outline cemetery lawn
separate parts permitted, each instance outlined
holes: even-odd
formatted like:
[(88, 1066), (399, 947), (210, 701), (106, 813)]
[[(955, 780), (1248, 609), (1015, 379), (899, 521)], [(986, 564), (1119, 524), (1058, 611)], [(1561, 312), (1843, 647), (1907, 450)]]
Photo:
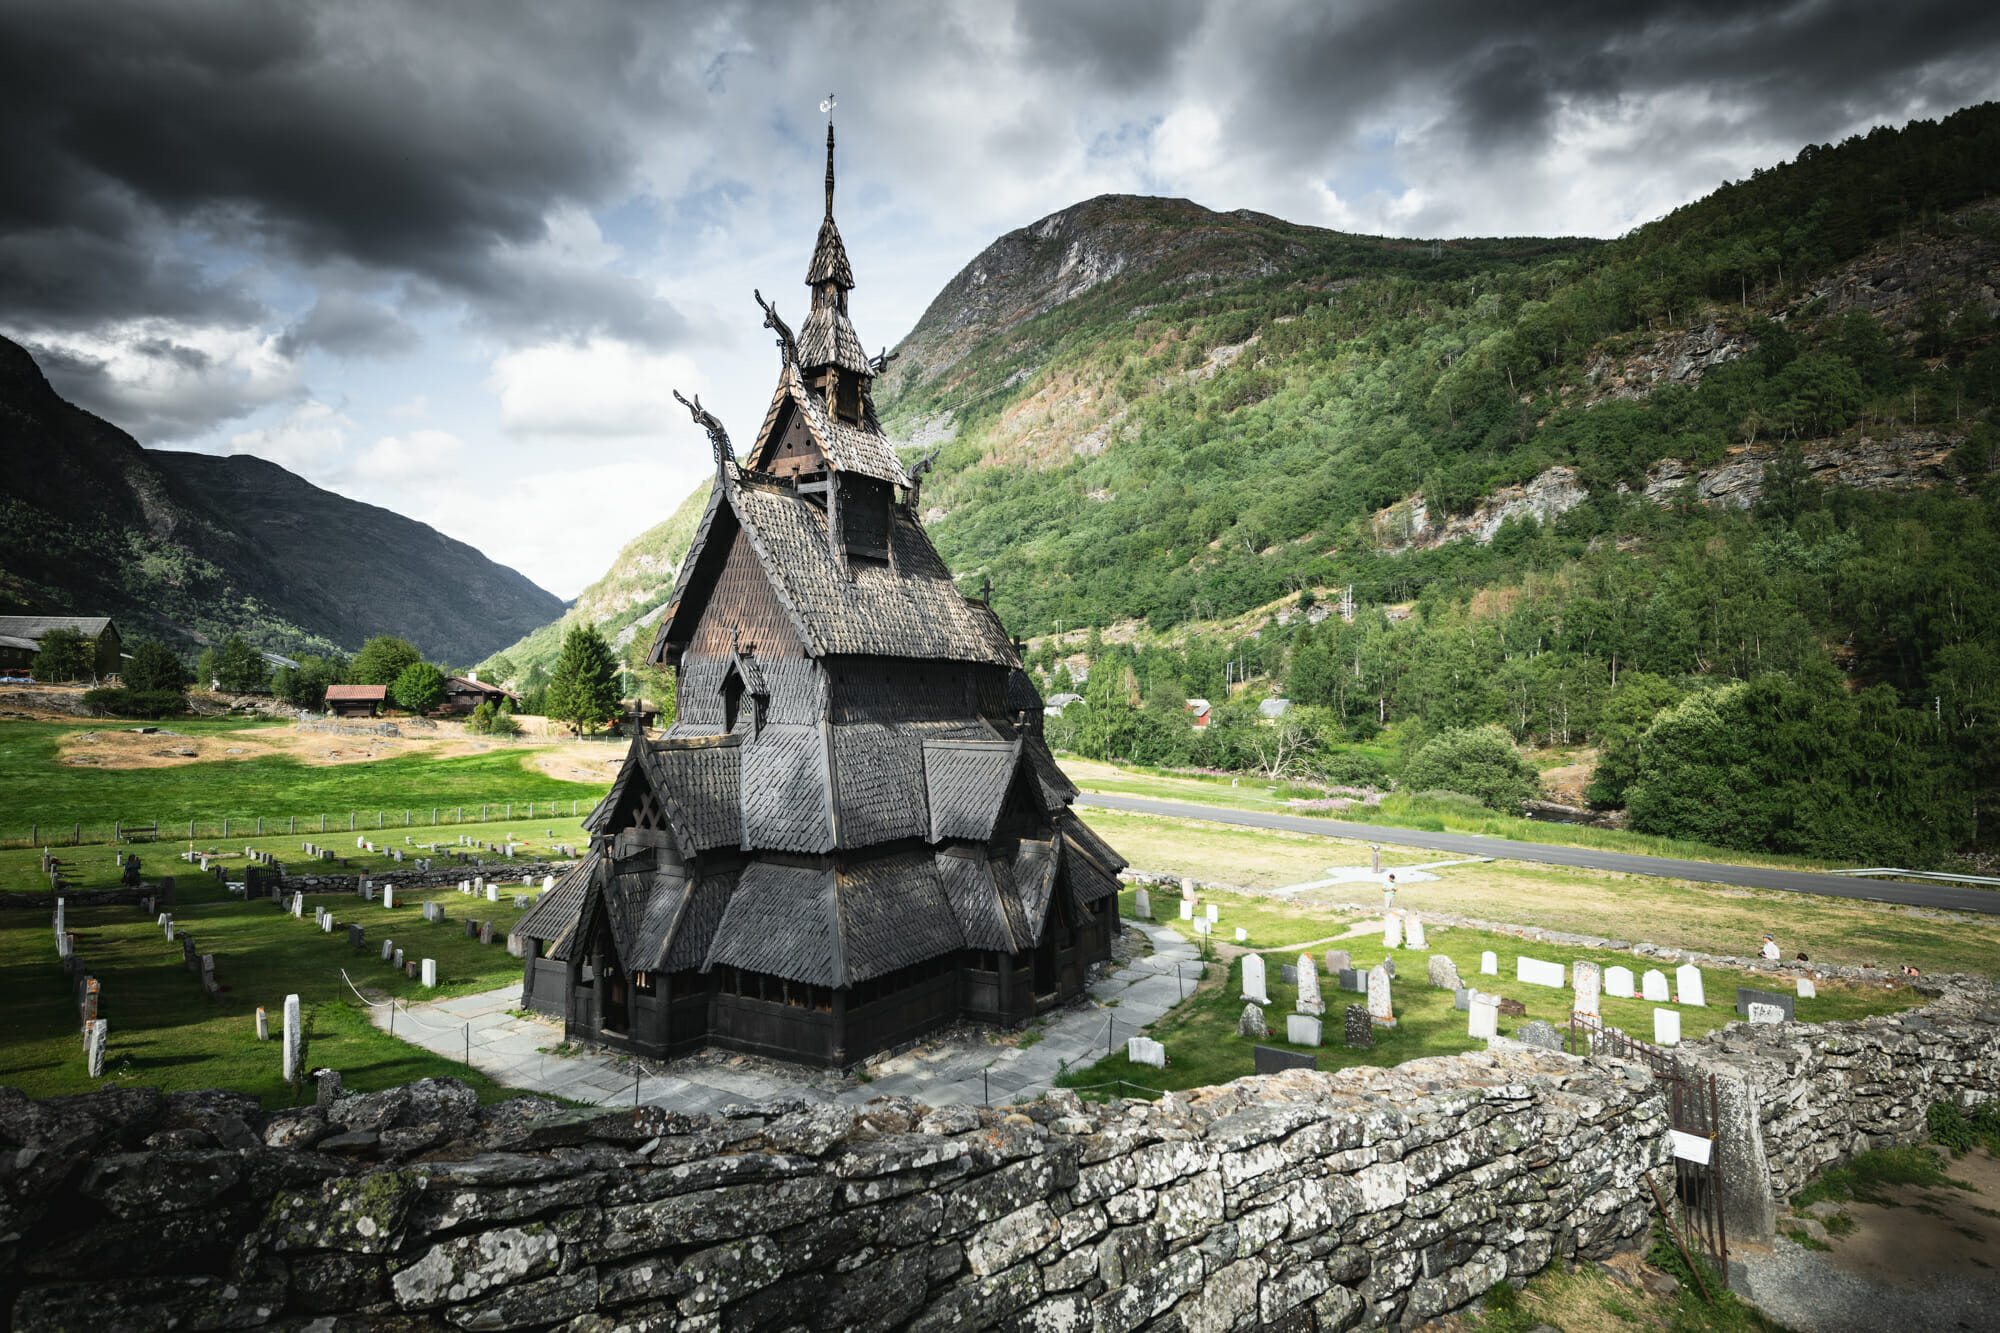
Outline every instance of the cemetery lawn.
[[(68, 837), (76, 823), (108, 840), (112, 822), (160, 824), (163, 839), (192, 818), (208, 829), (225, 816), (237, 820), (299, 818), (301, 829), (324, 814), (343, 823), (351, 811), (371, 822), (379, 811), (399, 823), (407, 809), (413, 821), (427, 824), (435, 807), (448, 822), (456, 808), (494, 802), (558, 802), (585, 814), (609, 785), (557, 780), (533, 763), (543, 746), (497, 746), (490, 751), (441, 757), (436, 744), (412, 735), (399, 739), (314, 735), (329, 748), (375, 754), (356, 762), (311, 763), (280, 747), (297, 734), (288, 722), (238, 718), (168, 720), (162, 727), (198, 743), (204, 754), (236, 747), (241, 756), (167, 761), (131, 767), (124, 749), (104, 763), (69, 761), (91, 756), (84, 738), (100, 732), (124, 745), (137, 723), (0, 721), (0, 787), (9, 797), (0, 817), (0, 838), (26, 840), (37, 823), (44, 841)], [(171, 751), (179, 737), (145, 736), (146, 747)], [(623, 755), (622, 748), (606, 745), (606, 758)]]
[[(1230, 959), (1226, 970), (1214, 964), (1189, 1000), (1146, 1030), (1166, 1047), (1172, 1064), (1162, 1070), (1130, 1062), (1121, 1050), (1068, 1073), (1057, 1082), (1080, 1090), (1111, 1079), (1165, 1091), (1219, 1084), (1254, 1072), (1254, 1045), (1313, 1053), (1325, 1071), (1360, 1065), (1391, 1066), (1416, 1058), (1485, 1049), (1485, 1042), (1467, 1037), (1468, 1014), (1455, 1008), (1453, 992), (1428, 985), (1428, 959), (1435, 954), (1451, 957), (1464, 984), (1523, 1001), (1526, 1017), (1500, 1016), (1500, 1032), (1511, 1037), (1520, 1025), (1539, 1018), (1567, 1033), (1571, 991), (1519, 983), (1514, 960), (1521, 955), (1566, 965), (1581, 960), (1630, 967), (1638, 980), (1648, 961), (1631, 954), (1538, 943), (1502, 933), (1427, 925), (1427, 948), (1393, 950), (1399, 975), (1391, 986), (1396, 1028), (1374, 1027), (1372, 1050), (1349, 1050), (1344, 1043), (1344, 1008), (1350, 1003), (1365, 1004), (1365, 995), (1340, 991), (1337, 978), (1321, 977), (1323, 1045), (1315, 1050), (1285, 1041), (1286, 1016), (1296, 1011), (1297, 987), (1281, 980), (1280, 965), (1297, 962), (1298, 947), (1263, 950), (1267, 964), (1266, 1022), (1273, 1036), (1258, 1040), (1235, 1035), (1243, 1007), (1241, 949), (1225, 942), (1219, 947)], [(1790, 992), (1791, 984), (1707, 966), (1702, 969), (1708, 1006), (1698, 1007), (1602, 997), (1604, 1023), (1650, 1043), (1655, 1006), (1680, 1012), (1683, 1039), (1693, 1039), (1735, 1020), (1735, 991), (1739, 985)], [(1252, 936), (1291, 936), (1293, 943), (1341, 934), (1348, 926), (1379, 918), (1356, 913), (1320, 912), (1234, 895), (1216, 895), (1224, 940), (1235, 923), (1258, 922)], [(1928, 1001), (1908, 986), (1872, 987), (1829, 981), (1819, 982), (1817, 998), (1796, 1001), (1799, 1021), (1816, 1022), (1854, 1019), (1917, 1007)], [(1347, 949), (1364, 970), (1385, 957), (1379, 929), (1339, 943), (1309, 949), (1318, 964), (1330, 949)], [(1498, 976), (1480, 977), (1481, 952), (1497, 954)], [(1121, 915), (1132, 916), (1134, 892), (1121, 892)], [(1200, 938), (1176, 921), (1192, 941)], [(1672, 984), (1673, 968), (1661, 966)]]
[[(184, 969), (180, 946), (135, 907), (71, 907), (69, 917), (79, 952), (102, 985), (101, 1016), (110, 1022), (105, 1084), (174, 1090), (222, 1087), (256, 1094), (270, 1109), (313, 1099), (311, 1086), (296, 1094), (281, 1079), (281, 1041), (283, 1000), (295, 992), (312, 1021), (309, 1066), (339, 1069), (349, 1090), (369, 1091), (432, 1075), (462, 1078), (489, 1102), (512, 1094), (484, 1076), (374, 1029), (342, 970), (373, 999), (438, 999), (520, 983), (520, 962), (503, 947), (507, 931), (519, 917), (508, 891), (492, 904), (442, 887), (388, 910), (345, 893), (309, 896), (303, 920), (262, 900), (183, 902), (174, 910), (177, 928), (216, 956), (216, 979), (227, 988), (218, 1004), (204, 998), (197, 976)], [(85, 1092), (104, 1085), (86, 1078), (77, 1012), (56, 955), (47, 912), (0, 912), (0, 981), (12, 1005), (7, 1039), (0, 1051), (0, 1083), (37, 1097)], [(412, 957), (437, 959), (440, 985), (431, 991), (397, 973), (379, 957), (383, 939), (392, 938)], [(466, 916), (494, 920), (494, 945), (463, 936)], [(369, 943), (360, 953), (348, 947), (346, 923), (363, 923)], [(313, 906), (330, 907), (339, 923), (330, 935), (314, 925)], [(422, 921), (423, 899), (442, 902), (448, 919), (439, 925)], [(273, 1040), (257, 1041), (253, 1016), (260, 1005), (269, 1015)]]
[[(1398, 883), (1397, 909), (1449, 913), (1500, 922), (1720, 954), (1750, 956), (1770, 931), (1788, 958), (1801, 951), (1817, 962), (1894, 968), (1908, 962), (1928, 974), (1962, 971), (1993, 978), (2000, 959), (2000, 915), (1939, 912), (1848, 900), (1500, 860), (1436, 868), (1436, 881)], [(1330, 865), (1367, 866), (1369, 848), (1365, 842), (1088, 808), (1082, 815), (1138, 869), (1265, 890), (1321, 879)], [(1380, 888), (1372, 882), (1352, 882), (1304, 892), (1296, 901), (1253, 895), (1209, 894), (1225, 908), (1216, 939), (1229, 944), (1236, 926), (1248, 928), (1250, 948), (1288, 946), (1339, 932), (1337, 903), (1380, 905)], [(1178, 889), (1163, 886), (1153, 892), (1155, 917), (1164, 924), (1177, 913)], [(1450, 860), (1440, 852), (1393, 858), (1385, 847), (1384, 868)]]
[[(367, 874), (415, 869), (412, 858), (397, 864), (388, 852), (401, 849), (407, 858), (430, 855), (416, 844), (440, 843), (439, 865), (449, 852), (462, 851), (487, 857), (487, 868), (456, 867), (467, 880), (479, 874), (498, 879), (506, 896), (522, 891), (518, 873), (508, 882), (509, 861), (496, 854), (458, 846), (461, 833), (480, 845), (517, 843), (516, 861), (529, 862), (556, 858), (558, 846), (586, 847), (581, 817), (568, 817), (566, 802), (561, 817), (520, 818), (437, 827), (363, 829), (359, 834), (340, 828), (321, 834), (315, 820), (309, 833), (303, 820), (298, 835), (245, 837), (233, 830), (229, 842), (210, 836), (194, 843), (194, 850), (211, 854), (211, 865), (221, 865), (231, 880), (242, 880), (247, 847), (271, 854), (293, 874)], [(150, 885), (173, 875), (180, 903), (222, 900), (224, 892), (194, 864), (178, 859), (191, 845), (184, 839), (53, 848), (70, 885), (79, 892), (120, 887), (119, 855), (136, 853), (141, 859), (142, 879)], [(48, 893), (49, 882), (40, 871), (40, 852), (32, 848), (0, 849), (0, 892)], [(308, 841), (332, 851), (350, 865), (309, 859), (300, 846)], [(378, 850), (371, 852), (354, 847), (357, 836), (373, 842)]]

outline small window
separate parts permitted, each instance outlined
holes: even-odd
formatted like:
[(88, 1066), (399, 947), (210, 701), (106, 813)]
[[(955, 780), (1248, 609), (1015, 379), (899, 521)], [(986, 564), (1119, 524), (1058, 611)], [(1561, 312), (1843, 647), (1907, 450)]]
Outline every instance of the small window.
[(738, 721), (745, 688), (741, 675), (733, 669), (728, 674), (722, 687), (725, 719), (725, 732), (734, 732)]

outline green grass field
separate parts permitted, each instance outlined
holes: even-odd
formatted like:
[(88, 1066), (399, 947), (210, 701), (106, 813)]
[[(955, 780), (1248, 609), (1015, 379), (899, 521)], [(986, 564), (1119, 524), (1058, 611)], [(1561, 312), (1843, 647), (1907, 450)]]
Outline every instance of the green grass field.
[[(80, 822), (87, 840), (109, 840), (111, 821), (160, 825), (163, 839), (194, 818), (199, 836), (220, 837), (220, 820), (230, 818), (232, 836), (261, 816), (268, 832), (281, 820), (298, 820), (301, 833), (324, 815), (336, 823), (355, 812), (367, 824), (380, 812), (386, 820), (428, 825), (434, 808), (448, 822), (458, 808), (493, 803), (555, 803), (557, 808), (585, 813), (609, 785), (555, 780), (533, 765), (537, 747), (494, 748), (491, 752), (439, 757), (422, 741), (386, 742), (379, 757), (356, 763), (316, 764), (273, 750), (272, 741), (293, 735), (291, 724), (260, 719), (183, 719), (160, 724), (207, 747), (235, 742), (244, 756), (152, 767), (119, 767), (65, 761), (60, 752), (96, 732), (131, 736), (136, 723), (0, 722), (0, 788), (10, 795), (0, 819), (0, 839), (25, 844), (33, 825), (40, 825), (42, 842), (66, 841)], [(325, 736), (326, 748), (363, 748), (364, 738)]]
[[(520, 963), (504, 949), (505, 934), (519, 917), (508, 891), (496, 905), (451, 890), (433, 889), (389, 911), (348, 894), (309, 896), (303, 920), (262, 900), (183, 903), (175, 908), (176, 929), (195, 938), (199, 951), (216, 955), (216, 979), (228, 988), (218, 1003), (205, 999), (196, 976), (184, 969), (180, 941), (168, 942), (154, 920), (129, 907), (75, 908), (68, 915), (80, 955), (103, 986), (100, 1016), (109, 1021), (108, 1081), (167, 1089), (223, 1087), (254, 1093), (271, 1107), (293, 1104), (296, 1093), (282, 1081), (280, 1042), (256, 1040), (254, 1010), (265, 1007), (276, 1034), (287, 994), (298, 994), (313, 1023), (308, 1063), (340, 1070), (349, 1089), (367, 1091), (431, 1075), (463, 1078), (489, 1100), (506, 1094), (489, 1079), (374, 1029), (347, 978), (378, 1000), (437, 999), (520, 982)], [(77, 1016), (43, 911), (0, 912), (0, 982), (11, 1001), (9, 1037), (0, 1053), (0, 1082), (38, 1097), (89, 1091)], [(381, 941), (392, 938), (412, 958), (437, 959), (440, 985), (428, 990), (380, 960)], [(465, 938), (462, 922), (493, 919), (496, 944)], [(312, 907), (331, 907), (339, 922), (331, 935), (316, 929)], [(349, 947), (346, 926), (350, 921), (365, 925), (368, 945), (360, 952)], [(421, 920), (425, 899), (442, 902), (448, 920), (435, 924)]]
[[(1330, 949), (1347, 949), (1359, 968), (1378, 964), (1387, 954), (1378, 931), (1332, 943), (1313, 943), (1343, 934), (1368, 916), (1315, 911), (1257, 898), (1210, 894), (1221, 909), (1221, 939), (1241, 925), (1252, 937), (1244, 946), (1266, 956), (1269, 1038), (1255, 1041), (1235, 1034), (1243, 1008), (1240, 955), (1224, 970), (1214, 963), (1193, 998), (1148, 1029), (1166, 1047), (1172, 1063), (1164, 1070), (1131, 1063), (1121, 1050), (1069, 1073), (1060, 1081), (1079, 1090), (1111, 1079), (1164, 1091), (1214, 1085), (1254, 1072), (1254, 1045), (1305, 1051), (1285, 1041), (1285, 1016), (1296, 1011), (1297, 987), (1280, 980), (1279, 966), (1308, 951), (1318, 963)], [(1339, 990), (1336, 979), (1322, 978), (1324, 1045), (1312, 1051), (1323, 1071), (1363, 1065), (1390, 1066), (1415, 1058), (1484, 1049), (1485, 1042), (1467, 1037), (1468, 1015), (1455, 1009), (1453, 993), (1428, 985), (1428, 960), (1433, 954), (1451, 957), (1466, 984), (1523, 1001), (1526, 1018), (1501, 1017), (1503, 1036), (1537, 1018), (1566, 1030), (1570, 1008), (1570, 991), (1517, 983), (1514, 962), (1520, 955), (1565, 964), (1586, 960), (1644, 971), (1644, 962), (1627, 953), (1542, 944), (1495, 932), (1430, 925), (1426, 949), (1393, 951), (1399, 976), (1391, 988), (1397, 1027), (1375, 1029), (1373, 1049), (1352, 1051), (1344, 1046), (1344, 1008), (1365, 998)], [(1818, 997), (1796, 1002), (1800, 1022), (1834, 1021), (1900, 1011), (1927, 1002), (1913, 990), (1821, 982)], [(1683, 1038), (1693, 1039), (1733, 1021), (1736, 986), (1790, 990), (1775, 981), (1704, 967), (1705, 1007), (1679, 1006)], [(1650, 1042), (1653, 1003), (1605, 997), (1601, 1006), (1604, 1023)], [(1480, 978), (1483, 951), (1497, 954), (1498, 975)], [(1132, 916), (1135, 896), (1130, 889), (1121, 894), (1121, 915)], [(1167, 922), (1191, 941), (1201, 941), (1183, 922)], [(1156, 903), (1156, 915), (1164, 915), (1170, 896)], [(1115, 1085), (1101, 1095), (1123, 1095)]]

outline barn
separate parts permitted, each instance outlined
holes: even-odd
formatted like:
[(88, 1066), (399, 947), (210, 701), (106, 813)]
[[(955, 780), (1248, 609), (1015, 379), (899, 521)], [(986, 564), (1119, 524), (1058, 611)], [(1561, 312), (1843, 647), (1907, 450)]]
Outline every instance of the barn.
[(662, 1058), (712, 1046), (839, 1068), (961, 1020), (1015, 1026), (1083, 994), (1091, 965), (1110, 958), (1122, 858), (1068, 808), (1076, 793), (1043, 742), (1041, 701), (991, 606), (962, 596), (917, 519), (920, 477), (906, 472), (876, 419), (870, 388), (880, 366), (863, 355), (846, 311), (853, 278), (833, 216), (833, 135), (829, 127), (825, 215), (808, 272), (811, 308), (799, 337), (767, 306), (782, 354), (778, 386), (745, 463), (738, 466), (720, 422), (691, 403), (716, 446), (717, 480), (653, 642), (652, 662), (676, 668), (678, 715), (662, 737), (633, 736), (615, 785), (589, 818), (589, 854), (524, 917), (524, 1003), (564, 1020), (567, 1038)]

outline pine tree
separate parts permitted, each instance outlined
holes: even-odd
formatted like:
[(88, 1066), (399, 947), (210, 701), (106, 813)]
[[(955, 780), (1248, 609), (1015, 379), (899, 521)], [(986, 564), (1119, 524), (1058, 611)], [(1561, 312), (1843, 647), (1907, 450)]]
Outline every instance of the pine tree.
[(574, 733), (594, 728), (613, 718), (618, 713), (617, 666), (609, 645), (594, 625), (572, 628), (566, 636), (560, 656), (548, 686), (544, 714), (552, 720), (567, 724)]

